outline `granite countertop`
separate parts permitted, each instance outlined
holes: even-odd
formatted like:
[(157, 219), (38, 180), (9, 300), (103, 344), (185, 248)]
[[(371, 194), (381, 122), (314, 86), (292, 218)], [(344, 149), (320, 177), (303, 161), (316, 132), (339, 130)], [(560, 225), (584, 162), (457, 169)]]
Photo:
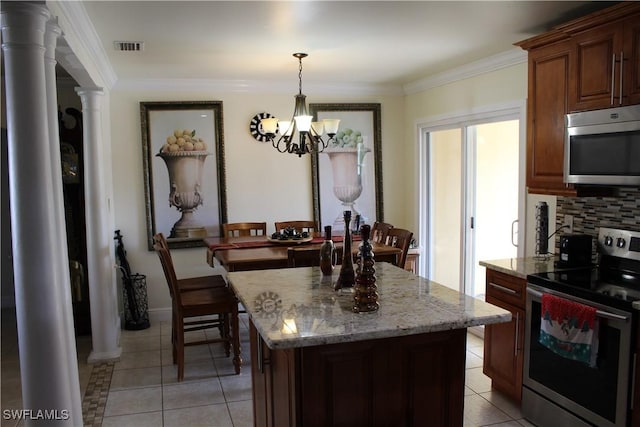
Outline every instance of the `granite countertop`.
[(293, 348), (409, 335), (462, 328), (479, 325), (511, 321), (511, 312), (463, 294), (387, 263), (381, 262), (375, 264), (380, 308), (376, 313), (352, 313), (353, 297), (352, 289), (333, 291), (333, 284), (339, 275), (340, 267), (336, 267), (332, 276), (323, 277), (318, 267), (310, 267), (232, 272), (228, 274), (229, 282), (243, 304), (261, 336), (268, 346), (273, 349)]
[(551, 256), (542, 259), (536, 257), (514, 258), (481, 261), (478, 263), (482, 266), (514, 276), (524, 278), (531, 274), (535, 274), (553, 271), (559, 268), (553, 264), (557, 261), (557, 258)]

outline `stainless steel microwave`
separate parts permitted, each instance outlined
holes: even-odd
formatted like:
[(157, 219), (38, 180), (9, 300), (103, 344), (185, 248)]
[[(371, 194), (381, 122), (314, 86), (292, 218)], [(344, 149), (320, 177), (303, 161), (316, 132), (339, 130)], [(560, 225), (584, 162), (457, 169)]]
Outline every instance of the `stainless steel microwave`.
[(567, 114), (565, 118), (566, 131), (564, 145), (564, 179), (565, 183), (607, 185), (640, 185), (640, 105), (620, 107)]

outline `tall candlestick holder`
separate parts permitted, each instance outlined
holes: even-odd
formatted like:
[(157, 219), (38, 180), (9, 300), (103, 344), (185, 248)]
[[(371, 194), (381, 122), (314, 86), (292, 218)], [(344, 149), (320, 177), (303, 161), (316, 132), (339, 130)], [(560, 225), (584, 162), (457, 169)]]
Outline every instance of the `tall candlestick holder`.
[(347, 210), (343, 212), (345, 224), (345, 230), (343, 246), (343, 254), (341, 270), (338, 278), (335, 284), (334, 289), (336, 290), (353, 287), (355, 283), (355, 273), (353, 263), (353, 258), (351, 246), (351, 234), (349, 224), (351, 220), (351, 211)]

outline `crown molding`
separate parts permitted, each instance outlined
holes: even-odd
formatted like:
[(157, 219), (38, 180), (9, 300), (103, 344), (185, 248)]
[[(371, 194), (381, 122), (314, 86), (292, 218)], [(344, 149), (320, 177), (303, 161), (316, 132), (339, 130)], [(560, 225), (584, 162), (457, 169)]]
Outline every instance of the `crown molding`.
[[(230, 80), (202, 79), (119, 79), (112, 90), (160, 90), (164, 92), (177, 91), (210, 91), (244, 93), (274, 93), (293, 94), (298, 91), (291, 81)], [(303, 93), (307, 95), (324, 95), (334, 93), (342, 95), (357, 95), (361, 96), (370, 95), (404, 96), (401, 85), (379, 85), (332, 83), (321, 83), (321, 84), (305, 82)]]
[(113, 87), (117, 80), (117, 76), (109, 60), (96, 31), (91, 22), (82, 3), (78, 1), (47, 1), (47, 5), (52, 14), (58, 18), (58, 22), (63, 32), (64, 40), (78, 60), (66, 62), (72, 65), (81, 65), (84, 70), (68, 70), (70, 74), (74, 71), (87, 74), (93, 82), (78, 82), (83, 85), (91, 84), (109, 88)]
[(407, 84), (403, 87), (405, 95), (410, 95), (455, 82), (516, 65), (527, 61), (527, 52), (520, 49), (512, 49), (507, 51), (472, 62)]

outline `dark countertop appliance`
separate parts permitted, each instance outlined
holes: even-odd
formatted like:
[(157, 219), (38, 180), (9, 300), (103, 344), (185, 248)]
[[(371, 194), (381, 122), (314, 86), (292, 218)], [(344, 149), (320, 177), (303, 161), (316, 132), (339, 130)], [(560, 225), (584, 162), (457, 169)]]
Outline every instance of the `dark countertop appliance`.
[[(598, 264), (586, 267), (560, 268), (553, 272), (529, 275), (527, 287), (522, 408), (524, 416), (538, 426), (570, 426), (627, 427), (630, 416), (630, 402), (635, 344), (633, 330), (638, 311), (633, 308), (634, 301), (640, 301), (640, 232), (606, 228), (600, 228), (597, 242)], [(549, 294), (595, 308), (598, 322), (597, 336), (599, 341), (595, 366), (562, 357), (549, 350), (539, 342), (541, 323), (541, 302), (543, 294)], [(576, 238), (569, 238), (568, 248)]]
[(582, 267), (591, 265), (592, 261), (592, 236), (584, 234), (565, 234), (560, 236), (559, 243), (559, 254), (558, 267)]

